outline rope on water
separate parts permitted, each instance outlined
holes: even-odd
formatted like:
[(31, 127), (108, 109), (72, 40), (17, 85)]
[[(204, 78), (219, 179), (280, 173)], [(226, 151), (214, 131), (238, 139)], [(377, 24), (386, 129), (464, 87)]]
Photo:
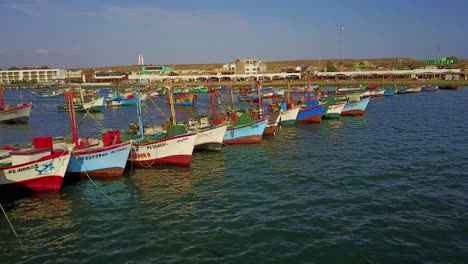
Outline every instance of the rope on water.
[(23, 249), (24, 247), (17, 233), (10, 220), (3, 207), (0, 202), (0, 207), (4, 215), (12, 230), (12, 231), (14, 234), (19, 243), (21, 248)]

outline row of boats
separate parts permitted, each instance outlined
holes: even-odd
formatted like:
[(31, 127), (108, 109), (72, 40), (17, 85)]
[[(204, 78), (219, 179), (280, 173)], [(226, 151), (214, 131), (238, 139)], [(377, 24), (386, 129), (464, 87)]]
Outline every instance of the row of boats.
[[(231, 105), (222, 107), (220, 90), (210, 88), (209, 114), (178, 122), (176, 121), (175, 100), (172, 87), (168, 88), (169, 101), (172, 112), (164, 124), (144, 125), (142, 121), (141, 93), (138, 88), (135, 95), (138, 124), (131, 123), (126, 130), (108, 130), (98, 137), (79, 137), (76, 122), (76, 113), (74, 105), (76, 96), (72, 91), (64, 93), (72, 132), (70, 136), (57, 138), (47, 137), (34, 138), (29, 145), (5, 145), (0, 150), (0, 189), (2, 193), (23, 189), (36, 191), (60, 189), (65, 175), (83, 177), (110, 178), (122, 176), (128, 163), (138, 167), (149, 167), (160, 164), (187, 166), (191, 163), (193, 150), (219, 151), (224, 145), (259, 143), (265, 136), (274, 136), (279, 124), (292, 125), (297, 122), (310, 123), (321, 122), (322, 119), (353, 115), (364, 115), (372, 97), (385, 96), (380, 87), (349, 87), (326, 91), (321, 91), (316, 87), (313, 91), (310, 83), (301, 96), (293, 97), (289, 85), (281, 100), (274, 96), (267, 104), (262, 97), (260, 84), (256, 86), (258, 98), (256, 107), (252, 98), (248, 109), (235, 109), (233, 101), (234, 89), (230, 89)], [(3, 99), (3, 93), (0, 92), (1, 118), (6, 109)], [(406, 91), (435, 91), (430, 89), (406, 87)], [(14, 108), (19, 112), (23, 105)], [(392, 88), (384, 88), (385, 92)]]

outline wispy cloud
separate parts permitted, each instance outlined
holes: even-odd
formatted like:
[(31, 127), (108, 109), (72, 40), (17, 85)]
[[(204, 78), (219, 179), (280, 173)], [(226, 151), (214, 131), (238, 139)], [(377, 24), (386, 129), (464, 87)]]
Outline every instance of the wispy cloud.
[(71, 55), (71, 56), (80, 54), (81, 50), (79, 48), (73, 47), (72, 48), (62, 49), (58, 50), (54, 49), (41, 48), (37, 48), (33, 50), (33, 54), (43, 56), (67, 56)]
[(109, 19), (118, 20), (133, 24), (148, 24), (156, 27), (164, 25), (164, 27), (182, 29), (191, 29), (195, 28), (200, 29), (219, 29), (240, 31), (244, 31), (251, 28), (249, 21), (243, 17), (237, 14), (219, 12), (213, 13), (213, 11), (199, 10), (168, 9), (156, 7), (132, 7), (110, 6), (103, 9), (101, 15)]
[(50, 55), (53, 53), (50, 50), (41, 48), (38, 48), (34, 50), (34, 53), (40, 55)]

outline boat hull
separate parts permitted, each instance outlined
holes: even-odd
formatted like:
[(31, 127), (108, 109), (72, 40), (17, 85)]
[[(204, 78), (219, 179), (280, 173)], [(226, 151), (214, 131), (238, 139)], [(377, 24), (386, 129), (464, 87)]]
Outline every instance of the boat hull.
[(280, 112), (280, 124), (294, 125), (296, 121), (296, 119), (300, 109), (300, 107), (293, 107), (295, 108), (288, 109)]
[(330, 104), (328, 105), (326, 110), (322, 118), (325, 119), (336, 119), (340, 117), (346, 103), (347, 102), (339, 102), (341, 103)]
[[(98, 112), (102, 112), (102, 110), (104, 102), (104, 98), (102, 97), (87, 103), (74, 105), (75, 112), (94, 112), (94, 113)], [(60, 112), (64, 112), (68, 111), (68, 105), (66, 104), (62, 104), (57, 106), (57, 110)]]
[(125, 142), (115, 145), (93, 149), (86, 149), (75, 151), (74, 152), (67, 169), (68, 174), (84, 177), (88, 176), (93, 177), (105, 178), (118, 177), (122, 176), (131, 150), (131, 142)]
[(262, 118), (253, 123), (240, 127), (228, 127), (228, 128), (224, 136), (224, 144), (253, 144), (258, 143), (261, 141), (263, 133), (268, 123), (268, 118)]
[(300, 109), (297, 117), (296, 122), (303, 123), (319, 123), (321, 120), (326, 107), (326, 103), (321, 103), (319, 104), (311, 107)]
[(63, 180), (71, 155), (67, 150), (62, 152), (57, 152), (53, 154), (45, 156), (37, 160), (12, 166), (2, 167), (0, 169), (0, 187), (1, 193), (9, 193), (18, 190), (46, 191), (51, 190), (58, 190), (61, 188)]
[(134, 166), (143, 167), (148, 167), (159, 164), (179, 165), (184, 166), (189, 166), (191, 162), (193, 152), (196, 138), (196, 133), (187, 133), (185, 134), (163, 139), (147, 142), (134, 143), (130, 155), (129, 160)]
[(30, 104), (25, 104), (21, 106), (2, 111), (0, 111), (0, 123), (25, 123), (29, 121), (29, 118), (32, 107), (32, 106), (31, 102)]
[(197, 150), (203, 150), (216, 151), (221, 149), (226, 131), (227, 131), (227, 125), (222, 125), (224, 126), (213, 127), (207, 128), (209, 129), (204, 129), (198, 132), (196, 137), (195, 144), (194, 148)]
[(370, 98), (364, 98), (359, 101), (351, 102), (347, 101), (345, 106), (342, 112), (341, 111), (341, 116), (357, 116), (364, 115), (365, 113), (365, 111), (370, 100)]

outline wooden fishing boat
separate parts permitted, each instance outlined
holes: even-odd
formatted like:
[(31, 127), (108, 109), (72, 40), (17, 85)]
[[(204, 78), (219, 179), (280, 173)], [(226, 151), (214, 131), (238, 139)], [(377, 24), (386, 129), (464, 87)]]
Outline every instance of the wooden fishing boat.
[[(120, 131), (116, 130), (112, 131), (108, 131), (102, 134), (102, 140), (96, 138), (78, 137), (76, 122), (75, 112), (72, 106), (69, 111), (70, 123), (72, 134), (72, 142), (67, 142), (63, 140), (56, 140), (53, 145), (57, 148), (68, 148), (73, 147), (73, 155), (67, 168), (67, 173), (78, 176), (85, 177), (89, 176), (103, 178), (118, 177), (122, 176), (131, 150), (132, 142), (121, 142), (120, 135)], [(67, 98), (69, 105), (73, 106), (73, 93), (65, 93), (65, 97)]]
[(323, 100), (326, 104), (326, 108), (324, 113), (322, 117), (324, 119), (336, 119), (340, 117), (346, 103), (346, 100), (337, 99), (333, 98), (327, 98)]
[(422, 88), (422, 92), (437, 92), (439, 88), (438, 86), (433, 85), (431, 86), (425, 86)]
[(139, 90), (137, 90), (137, 114), (138, 120), (139, 138), (134, 139), (132, 150), (130, 154), (129, 160), (134, 166), (145, 167), (149, 167), (158, 164), (167, 164), (189, 166), (191, 161), (197, 134), (194, 132), (187, 132), (186, 127), (176, 124), (175, 115), (175, 111), (173, 101), (173, 92), (171, 88), (169, 92), (172, 117), (172, 124), (167, 129), (167, 133), (160, 132), (155, 135), (147, 136), (144, 135), (144, 129), (142, 121), (141, 102), (139, 99), (140, 95)]
[[(221, 112), (218, 117), (217, 113), (215, 100), (221, 96), (216, 89), (211, 89), (212, 111), (214, 125), (225, 124), (229, 125), (225, 134), (223, 142), (225, 144), (251, 144), (258, 143), (261, 141), (263, 133), (268, 122), (268, 116), (258, 118), (258, 112), (256, 115), (253, 111), (247, 110), (226, 110), (225, 112)], [(231, 105), (230, 109), (234, 109), (234, 97), (232, 93), (234, 89), (230, 88), (231, 98)]]
[(311, 93), (310, 95), (311, 89), (310, 80), (309, 78), (308, 85), (308, 96), (304, 98), (306, 100), (305, 104), (301, 105), (301, 108), (296, 118), (296, 122), (305, 122), (309, 123), (312, 122), (316, 123), (321, 121), (323, 114), (325, 111), (326, 107), (326, 103), (322, 102), (323, 103), (319, 102), (320, 95), (314, 96), (316, 97), (311, 97)]
[(280, 120), (281, 117), (279, 112), (278, 112), (267, 113), (269, 117), (267, 125), (263, 133), (264, 136), (273, 136), (276, 134), (276, 130), (279, 124)]
[(69, 163), (71, 154), (70, 150), (52, 150), (52, 137), (44, 137), (33, 139), (34, 144), (34, 148), (10, 148), (6, 151), (3, 151), (2, 159), (0, 161), (0, 194), (10, 193), (14, 193), (19, 190), (40, 191), (57, 190), (61, 188), (66, 169)]
[(370, 100), (370, 98), (366, 98), (360, 99), (361, 98), (353, 99), (355, 98), (350, 98), (350, 99), (345, 105), (341, 113), (341, 116), (351, 116), (364, 115), (368, 104)]
[(15, 106), (5, 105), (4, 100), (3, 90), (3, 86), (0, 85), (0, 123), (25, 123), (29, 121), (30, 113), (33, 106), (32, 102), (27, 104), (23, 103), (19, 104)]
[(294, 106), (290, 104), (283, 103), (281, 104), (280, 105), (280, 124), (294, 125), (296, 121), (300, 108), (300, 106)]
[(397, 93), (398, 89), (395, 87), (391, 87), (393, 88), (386, 88), (384, 94), (382, 95), (387, 96), (393, 96)]
[[(74, 106), (75, 112), (80, 112), (84, 113), (87, 112), (91, 112), (95, 113), (98, 112), (102, 112), (102, 110), (104, 103), (104, 97), (99, 97), (97, 98), (87, 102), (82, 103), (84, 102), (81, 100), (77, 100), (74, 102)], [(60, 112), (68, 112), (68, 103), (65, 102), (57, 106), (57, 110)]]
[(418, 85), (412, 85), (408, 87), (407, 87), (405, 91), (405, 93), (420, 93), (422, 90), (422, 86)]
[(62, 92), (52, 91), (40, 91), (35, 93), (36, 98), (57, 98), (63, 94)]
[(441, 85), (440, 84), (439, 89), (448, 90), (458, 90), (458, 87), (460, 86), (456, 85)]
[(216, 151), (220, 150), (223, 144), (224, 136), (227, 130), (227, 125), (223, 124), (217, 125), (213, 125), (210, 121), (208, 117), (200, 117), (195, 120), (188, 120), (185, 125), (189, 130), (193, 130), (197, 133), (195, 143), (194, 149), (199, 150)]
[[(182, 93), (179, 94), (175, 96), (174, 101), (174, 105), (177, 106), (194, 106), (197, 96), (196, 94), (192, 93), (186, 94), (182, 92)], [(170, 98), (168, 97), (165, 98), (166, 103), (170, 103)]]

